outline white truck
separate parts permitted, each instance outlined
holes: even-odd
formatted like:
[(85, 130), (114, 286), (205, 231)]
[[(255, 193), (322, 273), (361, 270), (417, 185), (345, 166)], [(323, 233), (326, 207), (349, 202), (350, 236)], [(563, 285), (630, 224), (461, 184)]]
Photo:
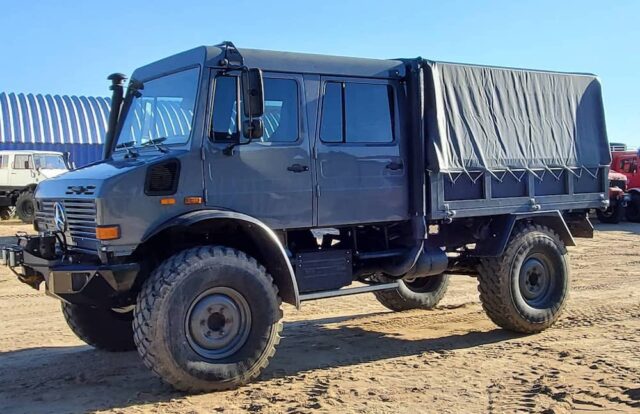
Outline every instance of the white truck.
[(27, 150), (0, 150), (0, 219), (5, 220), (11, 216), (11, 210), (14, 206), (16, 214), (24, 223), (32, 223), (34, 219), (35, 209), (34, 191), (38, 183), (46, 179), (57, 176), (69, 170), (70, 166), (68, 155), (59, 152)]

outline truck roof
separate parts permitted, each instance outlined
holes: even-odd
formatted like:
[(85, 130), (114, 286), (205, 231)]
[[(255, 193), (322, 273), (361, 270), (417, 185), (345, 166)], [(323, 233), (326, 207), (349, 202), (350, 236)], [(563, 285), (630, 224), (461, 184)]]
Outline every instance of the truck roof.
[[(249, 67), (258, 67), (266, 71), (322, 74), (384, 78), (401, 77), (405, 76), (405, 64), (400, 60), (374, 59), (287, 52), (241, 48), (237, 50), (244, 60), (244, 64)], [(173, 55), (139, 68), (134, 72), (133, 77), (143, 81), (160, 73), (172, 71), (197, 64), (209, 67), (221, 67), (220, 62), (225, 56), (227, 47), (222, 45), (202, 46)]]
[(58, 155), (62, 155), (62, 153), (54, 151), (34, 150), (0, 150), (0, 155), (13, 154), (47, 154)]
[[(403, 78), (406, 74), (406, 63), (423, 58), (418, 57), (410, 58), (386, 59), (363, 58), (316, 54), (254, 49), (236, 48), (229, 41), (222, 44), (211, 46), (202, 46), (173, 55), (141, 67), (134, 72), (133, 77), (143, 81), (162, 73), (167, 73), (182, 68), (198, 64), (208, 67), (221, 67), (220, 61), (228, 56), (228, 51), (230, 47), (237, 53), (235, 57), (241, 56), (246, 67), (257, 67), (266, 71), (303, 73), (327, 75), (384, 78)], [(588, 73), (548, 71), (535, 69), (517, 68), (483, 65), (476, 65), (428, 60), (433, 63), (437, 63), (519, 71), (542, 72), (560, 75), (583, 76), (596, 76)]]

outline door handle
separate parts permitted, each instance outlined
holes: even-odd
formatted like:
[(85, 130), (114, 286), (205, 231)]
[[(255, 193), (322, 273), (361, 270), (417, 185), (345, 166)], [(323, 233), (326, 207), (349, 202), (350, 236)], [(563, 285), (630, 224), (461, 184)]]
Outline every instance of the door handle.
[(288, 167), (287, 166), (287, 170), (292, 172), (297, 173), (305, 172), (309, 170), (309, 167), (305, 165), (298, 164), (294, 164)]
[(403, 169), (403, 163), (401, 162), (389, 162), (391, 163), (387, 164), (385, 168), (392, 170), (398, 170)]

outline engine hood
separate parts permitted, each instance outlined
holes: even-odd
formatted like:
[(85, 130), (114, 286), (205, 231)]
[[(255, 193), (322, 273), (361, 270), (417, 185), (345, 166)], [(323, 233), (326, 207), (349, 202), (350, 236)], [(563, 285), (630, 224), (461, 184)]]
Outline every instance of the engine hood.
[(148, 164), (165, 156), (162, 154), (151, 154), (149, 155), (141, 155), (136, 158), (122, 158), (105, 160), (76, 169), (46, 180), (40, 183), (37, 188), (36, 195), (37, 198), (58, 198), (84, 196), (95, 198), (99, 197), (104, 190), (107, 184), (117, 182), (130, 176), (133, 171), (142, 170)]

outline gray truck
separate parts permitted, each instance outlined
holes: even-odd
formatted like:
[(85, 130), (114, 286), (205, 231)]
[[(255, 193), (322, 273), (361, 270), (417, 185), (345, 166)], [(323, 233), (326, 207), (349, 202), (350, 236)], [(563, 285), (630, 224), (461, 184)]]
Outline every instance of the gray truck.
[(272, 359), (282, 331), (282, 301), (299, 308), (303, 301), (370, 292), (390, 310), (433, 309), (446, 292), (450, 274), (478, 276), (481, 303), (490, 319), (505, 330), (535, 334), (553, 325), (565, 305), (570, 284), (567, 246), (574, 246), (576, 237), (593, 237), (587, 210), (607, 208), (609, 155), (600, 85), (595, 76), (435, 62), (420, 58), (381, 60), (240, 49), (228, 41), (216, 46), (194, 48), (137, 69), (127, 84), (122, 74), (111, 75), (112, 104), (103, 160), (41, 183), (37, 189), (36, 235), (18, 234), (18, 244), (2, 247), (2, 258), (22, 282), (36, 288), (44, 281), (47, 293), (61, 300), (63, 313), (73, 333), (90, 345), (110, 352), (137, 349), (145, 364), (174, 388), (190, 391), (225, 390), (255, 379)]

